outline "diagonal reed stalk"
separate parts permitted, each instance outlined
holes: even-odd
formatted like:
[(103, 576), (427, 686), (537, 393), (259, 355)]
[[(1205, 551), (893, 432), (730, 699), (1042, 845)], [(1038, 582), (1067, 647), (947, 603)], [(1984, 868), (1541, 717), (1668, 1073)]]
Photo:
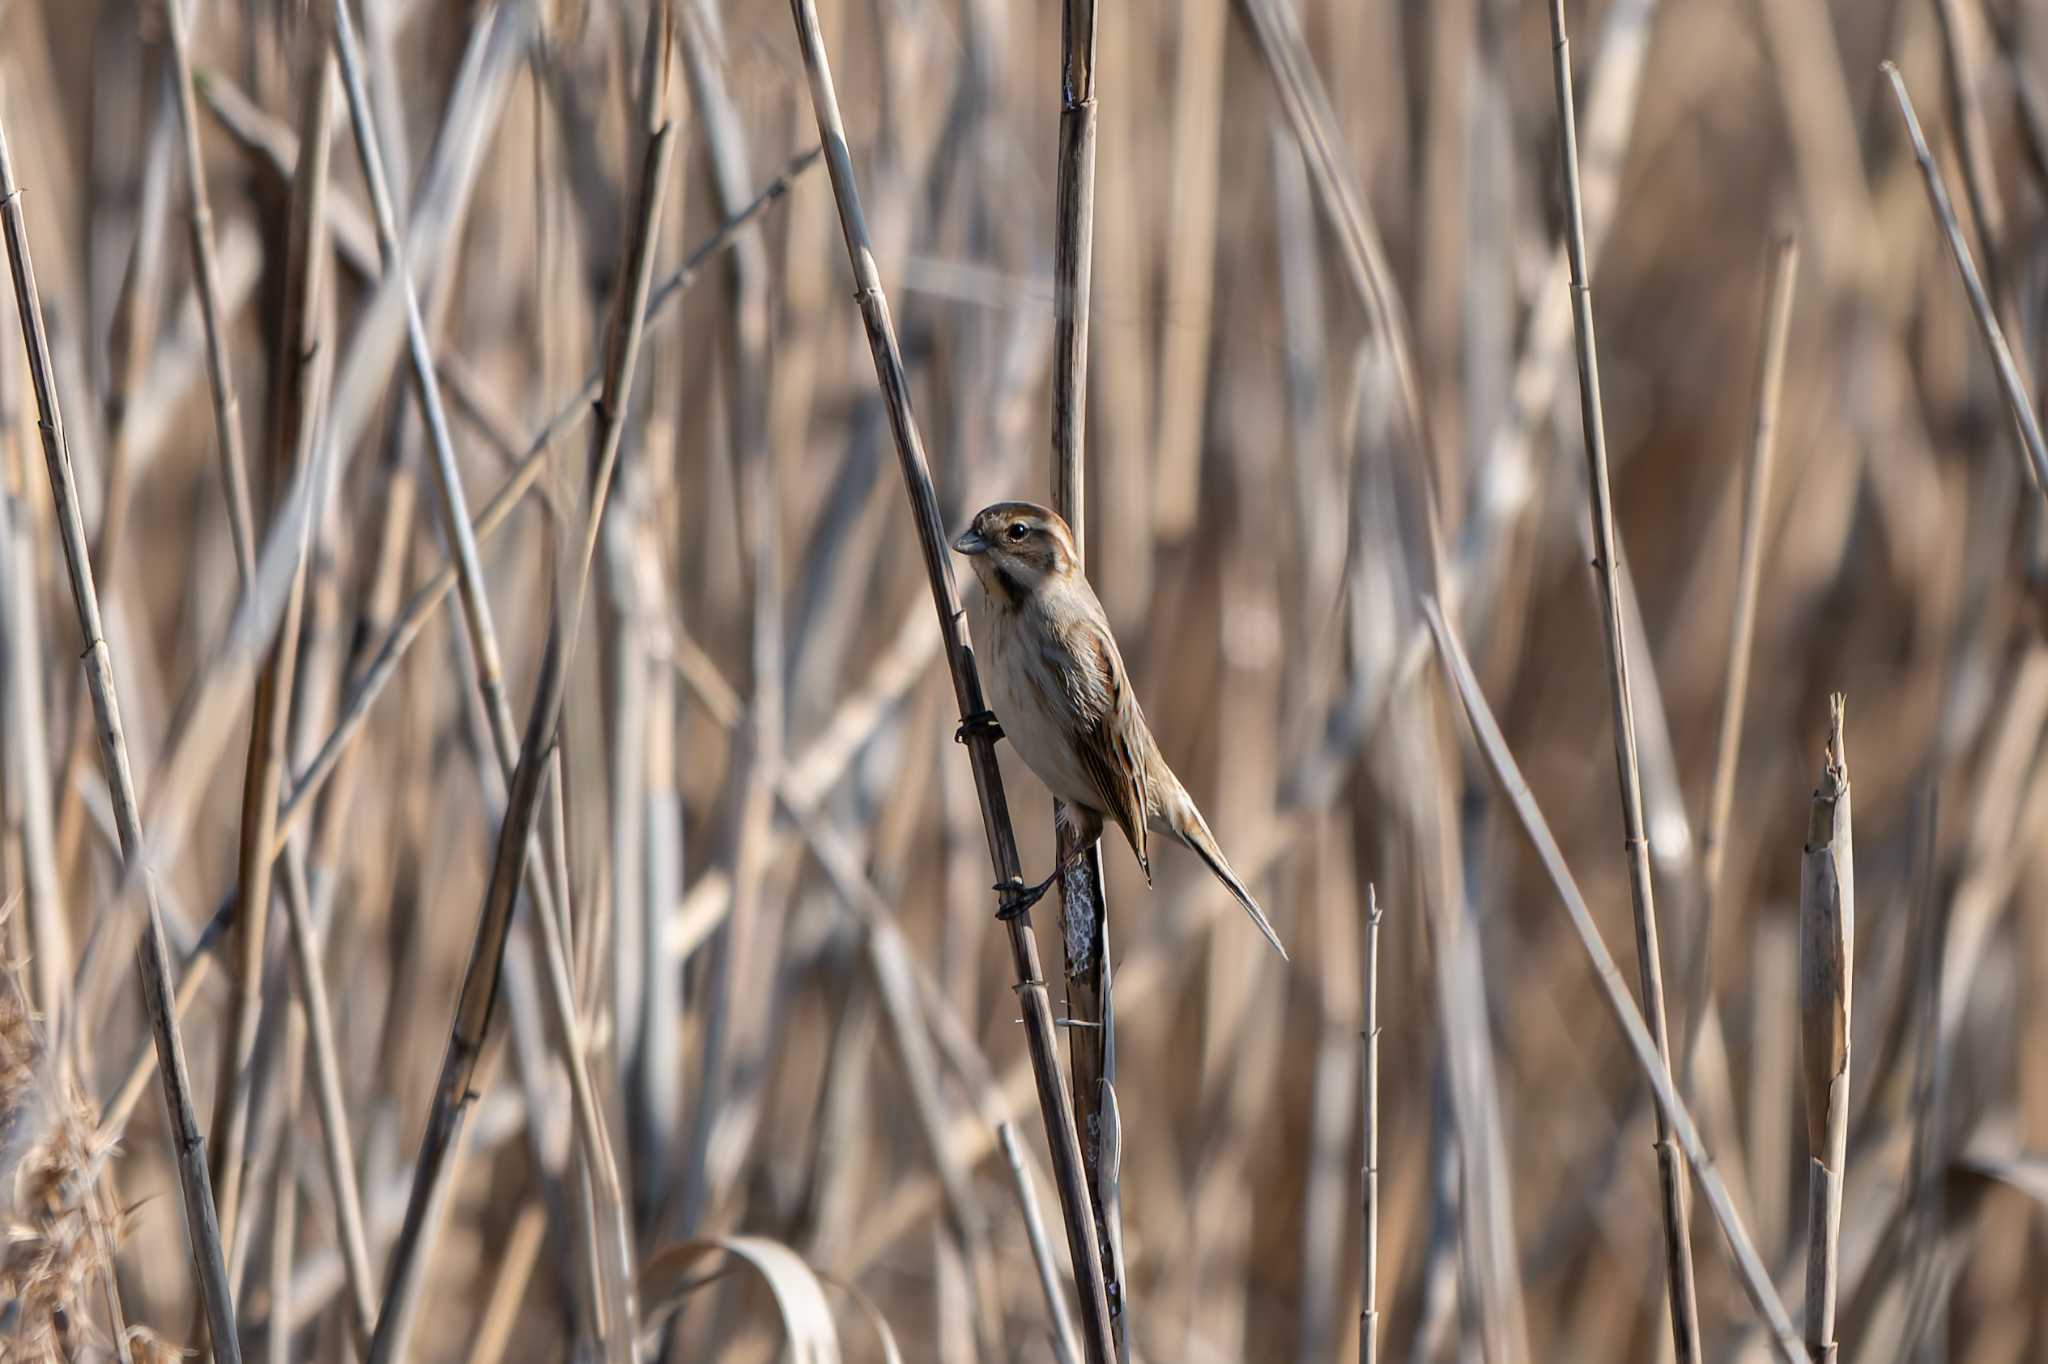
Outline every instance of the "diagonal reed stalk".
[[(510, 785), (490, 877), (422, 1144), (403, 1228), (392, 1252), (387, 1290), (367, 1364), (390, 1364), (404, 1357), (435, 1237), (451, 1191), (463, 1125), (475, 1096), (474, 1085), (499, 987), (526, 850), (538, 824), (545, 777), (557, 755), (561, 716), (602, 515), (616, 466), (638, 359), (675, 139), (669, 96), (673, 49), (672, 12), (663, 7), (650, 16), (646, 87), (643, 94), (644, 143), (632, 236), (609, 327), (598, 426), (592, 433), (585, 518), (564, 588), (553, 608), (535, 696)], [(618, 1236), (600, 1236), (598, 1246), (612, 1301), (600, 1326), (609, 1359), (630, 1360), (637, 1331), (627, 1248)], [(592, 1151), (593, 1175), (603, 1178), (604, 1153)], [(616, 1202), (616, 1179), (604, 1195)]]
[(1541, 811), (1527, 785), (1471, 669), (1463, 647), (1436, 600), (1425, 599), (1424, 612), (1449, 681), (1466, 715), (1481, 754), (1504, 790), (1566, 908), (1574, 930), (1590, 960), (1605, 1003), (1621, 1027), (1635, 1061), (1649, 1083), (1658, 1114), (1685, 1153), (1713, 1215), (1731, 1249), (1742, 1289), (1771, 1333), (1782, 1364), (1802, 1364), (1804, 1356), (1790, 1318), (1706, 1148), (1688, 1108), (1674, 1086), (1667, 1063), (1599, 931)]
[[(791, 0), (791, 10), (863, 319), (944, 640), (957, 705), (963, 718), (986, 710), (975, 655), (964, 628), (965, 614), (947, 551), (937, 497), (910, 401), (909, 386), (872, 250), (814, 0)], [(1091, 1364), (1104, 1364), (1118, 1357), (1082, 1152), (1074, 1127), (1074, 1110), (1057, 1064), (1057, 1038), (1035, 937), (1026, 914), (1005, 920), (1026, 1036), (1083, 1311), (1085, 1355)], [(983, 729), (964, 734), (973, 767), (986, 836), (999, 885), (1021, 883), (1021, 866), (991, 736)]]
[(1840, 1233), (1846, 1161), (1855, 905), (1850, 783), (1844, 734), (1844, 697), (1831, 695), (1829, 733), (1823, 769), (1813, 794), (1801, 866), (1800, 999), (1806, 1121), (1809, 1144), (1809, 1252), (1806, 1277), (1805, 1339), (1814, 1364), (1830, 1364), (1836, 1358), (1835, 1321), (1841, 1260)]
[[(1597, 575), (1606, 648), (1614, 738), (1643, 1003), (1658, 1057), (1669, 1083), (1670, 1052), (1659, 945), (1621, 604), (1620, 563), (1616, 544), (1588, 267), (1569, 51), (1562, 0), (1550, 0), (1550, 21), (1580, 389)], [(1683, 1158), (1672, 1140), (1669, 1120), (1660, 1104), (1655, 1113), (1655, 1138), (1664, 1224), (1667, 1279), (1673, 1342), (1678, 1364), (1695, 1364), (1701, 1353)]]
[[(66, 443), (48, 337), (30, 255), (27, 228), (4, 127), (0, 123), (0, 230), (4, 233), (38, 413), (40, 431), (75, 609), (86, 646), (82, 661), (123, 858), (132, 863), (144, 849), (144, 830), (114, 683), (111, 655), (104, 633), (70, 453)], [(240, 1348), (202, 1133), (194, 1109), (183, 1045), (174, 1015), (171, 969), (156, 878), (147, 863), (138, 868), (147, 917), (137, 954), (144, 1009), (154, 1035), (188, 1237), (215, 1358), (223, 1364), (239, 1364)]]
[(2010, 412), (2017, 426), (2030, 480), (2039, 496), (2048, 497), (2048, 447), (2022, 375), (1976, 267), (1937, 164), (1922, 131), (1903, 78), (1895, 65), (1888, 61), (1881, 68), (1891, 84), (1937, 222), (1955, 260), (1974, 317), (1991, 358)]
[[(1054, 241), (1054, 352), (1052, 374), (1052, 503), (1071, 528), (1077, 554), (1086, 560), (1085, 453), (1089, 326), (1094, 224), (1096, 141), (1096, 6), (1093, 0), (1066, 0), (1062, 13), (1063, 48)], [(1069, 867), (1060, 881), (1072, 1092), (1077, 1134), (1088, 1176), (1109, 1309), (1114, 1322), (1119, 1359), (1128, 1359), (1127, 1288), (1121, 1254), (1121, 1228), (1114, 1225), (1118, 1200), (1102, 1155), (1118, 1113), (1114, 1092), (1115, 1038), (1106, 892), (1101, 841), (1070, 866), (1076, 835), (1061, 817), (1055, 801), (1056, 865)]]
[(1743, 491), (1740, 547), (1713, 778), (1700, 856), (1701, 900), (1690, 961), (1690, 989), (1684, 1004), (1687, 1022), (1679, 1073), (1689, 1081), (1701, 1025), (1712, 996), (1711, 933), (1717, 914), (1728, 827), (1738, 769), (1761, 576), (1764, 523), (1768, 512), (1775, 443), (1799, 258), (1797, 241), (1788, 234), (1775, 245), (1767, 294), (1765, 335), (1759, 358), (1751, 443)]

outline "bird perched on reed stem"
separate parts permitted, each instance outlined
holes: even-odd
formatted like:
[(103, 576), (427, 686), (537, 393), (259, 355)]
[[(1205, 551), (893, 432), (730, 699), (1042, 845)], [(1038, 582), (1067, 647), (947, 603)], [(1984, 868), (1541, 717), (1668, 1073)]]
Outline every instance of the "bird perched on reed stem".
[[(1128, 679), (1105, 614), (1083, 573), (1070, 530), (1060, 515), (1035, 503), (1012, 501), (992, 504), (980, 511), (952, 547), (970, 558), (987, 602), (984, 656), (993, 718), (1028, 766), (1062, 803), (1077, 834), (1076, 855), (1095, 845), (1109, 820), (1122, 829), (1149, 883), (1148, 831), (1170, 835), (1194, 851), (1240, 903), (1276, 951), (1287, 955), (1265, 914), (1231, 867), (1195, 804), (1158, 751)], [(1064, 863), (1049, 878), (1005, 902), (1005, 912), (1013, 915), (1034, 904), (1064, 869)]]

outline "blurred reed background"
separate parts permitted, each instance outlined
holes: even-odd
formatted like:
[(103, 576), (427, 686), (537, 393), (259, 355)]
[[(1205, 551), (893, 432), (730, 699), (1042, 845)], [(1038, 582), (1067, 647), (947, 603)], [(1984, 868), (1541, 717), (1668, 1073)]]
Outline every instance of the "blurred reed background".
[[(679, 0), (667, 74), (645, 2), (360, 0), (354, 76), (328, 65), (331, 4), (0, 1), (0, 104), (97, 591), (135, 797), (102, 766), (18, 310), (0, 303), (6, 987), (0, 994), (6, 1217), (0, 1359), (156, 1358), (209, 1339), (178, 1154), (128, 946), (158, 912), (223, 1234), (214, 1245), (243, 1355), (276, 1360), (843, 1359), (1076, 1360), (1073, 1284), (956, 707), (853, 288), (791, 15), (771, 0)], [(1632, 994), (1638, 967), (1567, 285), (1551, 31), (1543, 5), (1498, 0), (1129, 0), (1100, 10), (1087, 420), (1088, 562), (1156, 734), (1294, 953), (1271, 955), (1192, 856), (1164, 853), (1152, 892), (1113, 836), (1108, 864), (1128, 1355), (1154, 1361), (1337, 1359), (1401, 1359), (1647, 1360), (1674, 1352), (1651, 1092), (1423, 623), (1438, 597)], [(2043, 341), (2048, 32), (2019, 0), (1615, 0), (1567, 7), (1636, 741), (1676, 1086), (1792, 1321), (1807, 1297), (1810, 1153), (1841, 1176), (1834, 1333), (1844, 1360), (2048, 1359), (2048, 859), (2043, 503), (1878, 62), (1898, 62), (2028, 390)], [(976, 0), (818, 0), (852, 158), (947, 526), (998, 496), (1049, 500), (1062, 5)], [(561, 712), (559, 783), (518, 763), (552, 628), (573, 612), (593, 463), (608, 434), (619, 452)], [(1767, 1359), (1772, 1349), (1702, 1196), (1690, 1208), (1701, 1360)], [(508, 810), (538, 825), (480, 1063), (473, 1057), (479, 906), (509, 913), (524, 840), (498, 840)], [(1834, 996), (1813, 935), (1850, 907), (1847, 760), (1853, 762), (1860, 933)], [(1053, 863), (1049, 801), (1004, 757), (1027, 877)], [(1066, 1019), (1056, 895), (1036, 910), (1054, 1015)], [(644, 256), (657, 308), (635, 353), (619, 323)], [(442, 1186), (416, 1180), (422, 1137), (460, 1116)], [(1823, 1062), (1854, 980), (1846, 1099)], [(1377, 1146), (1369, 1275), (1361, 1177), (1369, 1124)], [(1365, 1086), (1368, 978), (1376, 979), (1376, 1087)], [(227, 924), (241, 884), (275, 907)]]

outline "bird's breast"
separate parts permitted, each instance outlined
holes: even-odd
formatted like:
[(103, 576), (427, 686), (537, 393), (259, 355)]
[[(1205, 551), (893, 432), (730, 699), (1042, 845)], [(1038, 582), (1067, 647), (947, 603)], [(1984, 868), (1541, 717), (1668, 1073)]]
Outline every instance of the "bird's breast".
[(1025, 611), (991, 611), (988, 680), (989, 699), (1003, 730), (1026, 765), (1055, 796), (1069, 803), (1098, 809), (1101, 801), (1080, 762), (1074, 741), (1075, 718), (1071, 713), (1060, 650), (1047, 631), (1035, 628)]

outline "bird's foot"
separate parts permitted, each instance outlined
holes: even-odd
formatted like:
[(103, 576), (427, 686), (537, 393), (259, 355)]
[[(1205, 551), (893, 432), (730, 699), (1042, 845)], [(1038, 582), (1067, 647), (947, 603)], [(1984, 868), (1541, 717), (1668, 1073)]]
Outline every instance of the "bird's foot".
[(1043, 897), (1060, 876), (1060, 871), (1056, 869), (1054, 873), (1036, 884), (1027, 886), (1019, 876), (997, 884), (992, 888), (1002, 895), (996, 918), (1006, 922), (1015, 920), (1027, 914)]
[(1089, 850), (1088, 845), (1076, 849), (1058, 863), (1050, 875), (1034, 885), (1025, 885), (1019, 876), (996, 884), (993, 889), (1004, 895), (997, 912), (997, 919), (1004, 921), (1013, 920), (1027, 913)]
[(1006, 736), (992, 710), (983, 709), (963, 718), (954, 736), (955, 742), (965, 744), (972, 738), (985, 735), (992, 744)]

